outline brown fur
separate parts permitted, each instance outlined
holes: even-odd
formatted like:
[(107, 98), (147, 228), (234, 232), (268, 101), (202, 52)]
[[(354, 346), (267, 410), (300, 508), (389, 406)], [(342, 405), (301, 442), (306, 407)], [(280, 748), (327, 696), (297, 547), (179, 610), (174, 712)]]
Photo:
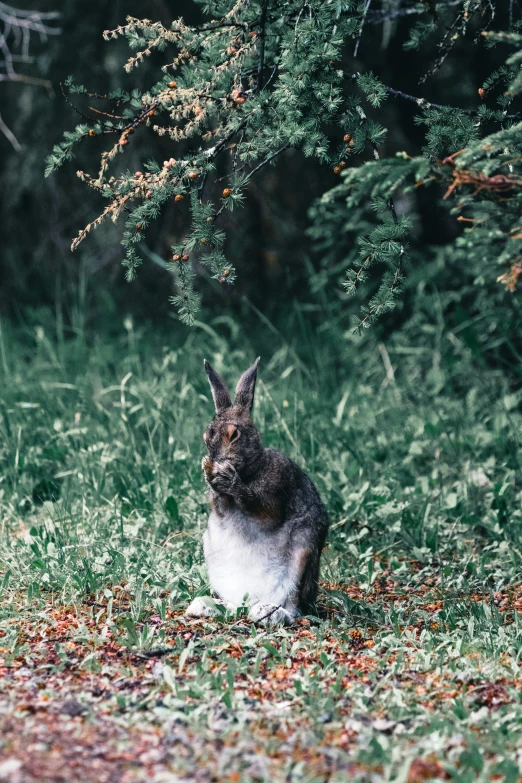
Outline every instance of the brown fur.
[(207, 454), (203, 461), (203, 470), (208, 484), (211, 504), (217, 514), (225, 523), (235, 508), (244, 513), (237, 535), (247, 540), (255, 540), (258, 530), (274, 533), (274, 546), (281, 549), (278, 556), (286, 561), (296, 580), (295, 596), (289, 598), (286, 610), (293, 616), (300, 613), (313, 611), (316, 599), (320, 557), (328, 529), (328, 517), (317, 491), (310, 479), (298, 466), (280, 452), (263, 447), (259, 433), (251, 418), (257, 372), (258, 359), (244, 374), (237, 385), (234, 404), (222, 379), (206, 361), (205, 365), (217, 411), (204, 436)]

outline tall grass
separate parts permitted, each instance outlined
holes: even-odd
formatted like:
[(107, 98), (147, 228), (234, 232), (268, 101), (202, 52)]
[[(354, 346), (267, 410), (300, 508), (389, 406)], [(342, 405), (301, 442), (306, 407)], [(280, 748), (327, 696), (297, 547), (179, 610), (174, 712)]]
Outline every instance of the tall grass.
[[(521, 433), (520, 391), (443, 328), (427, 329), (409, 341), (400, 333), (384, 343), (357, 340), (332, 320), (323, 328), (313, 327), (302, 309), (294, 305), (284, 321), (274, 324), (251, 308), (249, 318), (214, 317), (188, 331), (174, 323), (163, 329), (134, 324), (129, 316), (105, 331), (87, 329), (79, 307), (74, 319), (39, 316), (24, 325), (0, 324), (0, 642), (7, 665), (32, 659), (26, 624), (53, 623), (52, 611), (62, 606), (79, 619), (73, 638), (93, 650), (77, 665), (58, 642), (59, 666), (97, 674), (113, 670), (96, 662), (110, 631), (120, 646), (147, 656), (168, 643), (170, 652), (161, 680), (137, 700), (118, 693), (102, 707), (132, 724), (138, 719), (169, 733), (173, 720), (191, 732), (191, 755), (179, 755), (173, 768), (183, 775), (198, 766), (225, 777), (233, 769), (236, 780), (342, 780), (348, 768), (359, 781), (407, 780), (415, 758), (448, 750), (446, 768), (456, 781), (488, 780), (493, 773), (515, 781), (519, 705), (507, 694), (499, 711), (485, 714), (479, 697), (488, 682), (507, 681), (515, 694), (522, 650), (522, 629), (517, 604), (522, 556), (519, 452)], [(303, 636), (296, 629), (250, 630), (243, 619), (227, 615), (185, 640), (180, 612), (195, 595), (209, 592), (201, 542), (208, 511), (200, 465), (203, 448), (202, 434), (214, 411), (202, 363), (205, 356), (232, 384), (258, 353), (262, 358), (254, 417), (266, 445), (283, 450), (313, 477), (330, 512), (331, 528), (322, 563), (319, 615), (313, 633)], [(296, 747), (344, 747), (344, 752), (328, 750), (329, 772), (316, 774), (283, 743), (281, 724)], [(255, 706), (270, 683), (283, 681), (286, 686), (270, 694), (270, 709)], [(254, 753), (267, 759), (265, 772), (245, 761)], [(212, 743), (225, 732), (229, 739), (225, 756)]]
[(206, 516), (206, 499), (199, 465), (203, 449), (202, 434), (214, 411), (202, 364), (204, 356), (232, 383), (258, 352), (263, 356), (254, 417), (267, 446), (282, 449), (312, 475), (328, 507), (333, 525), (323, 572), (330, 582), (341, 583), (352, 576), (354, 560), (365, 563), (376, 552), (407, 555), (425, 563), (469, 555), (465, 573), (453, 574), (455, 581), (482, 579), (488, 567), (476, 549), (479, 541), (491, 552), (502, 551), (502, 572), (511, 573), (520, 563), (520, 492), (519, 488), (520, 392), (510, 392), (506, 378), (476, 367), (474, 357), (460, 353), (460, 363), (442, 362), (437, 337), (409, 347), (355, 342), (341, 331), (323, 333), (309, 329), (301, 312), (294, 310), (283, 333), (265, 320), (251, 321), (248, 332), (232, 319), (220, 316), (187, 332), (177, 325), (159, 335), (124, 318), (116, 334), (87, 333), (81, 328), (55, 333), (46, 324), (20, 330), (3, 323), (1, 337), (1, 525), (5, 565), (15, 585), (19, 579), (60, 592), (66, 599), (95, 592), (123, 578), (176, 585), (180, 602), (188, 600), (188, 588), (204, 589), (200, 542)]

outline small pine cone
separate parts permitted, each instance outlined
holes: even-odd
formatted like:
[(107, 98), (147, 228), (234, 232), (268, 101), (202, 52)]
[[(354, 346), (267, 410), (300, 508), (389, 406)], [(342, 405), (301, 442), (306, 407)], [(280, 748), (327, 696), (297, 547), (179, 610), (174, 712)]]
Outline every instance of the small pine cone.
[(175, 199), (173, 199), (177, 202), (179, 202), (183, 200), (183, 195), (178, 193), (178, 194), (175, 195)]
[(141, 223), (137, 223), (135, 227), (137, 231), (143, 231), (144, 228), (142, 224)]
[(348, 133), (344, 135), (343, 140), (346, 143), (350, 143), (352, 139), (352, 138), (351, 134)]
[(240, 105), (244, 103), (246, 99), (244, 95), (243, 90), (240, 88), (232, 91), (231, 96), (232, 101)]
[(92, 129), (90, 129), (88, 133), (89, 136), (91, 137), (95, 137), (97, 135), (95, 131)]
[(146, 193), (145, 198), (147, 199), (151, 199), (153, 194), (152, 195), (152, 191), (148, 190)]
[(337, 166), (334, 166), (333, 170), (335, 174), (339, 174), (341, 171), (341, 167), (339, 165), (335, 165)]
[(200, 239), (201, 243), (206, 244), (207, 241), (204, 237)]
[(223, 191), (222, 195), (225, 199), (226, 198), (230, 197), (231, 193), (231, 189), (229, 188), (225, 188)]
[(129, 144), (129, 140), (126, 138), (122, 138), (120, 142), (121, 146), (124, 146)]
[(481, 99), (485, 98), (486, 92), (482, 87), (478, 89), (478, 94)]
[(358, 640), (362, 638), (362, 634), (360, 630), (354, 628), (349, 631), (349, 635), (352, 640)]
[(183, 254), (182, 259), (185, 263), (186, 262), (189, 260), (189, 254)]
[(137, 171), (134, 176), (136, 180), (137, 179), (141, 179), (143, 176), (142, 172), (141, 171)]
[(343, 169), (346, 167), (346, 162), (343, 160), (341, 160), (339, 164), (340, 168)]
[(224, 284), (226, 282), (226, 278), (222, 276), (222, 277), (219, 278), (219, 283)]
[(172, 256), (172, 260), (176, 262), (179, 262), (181, 259), (182, 258), (180, 254), (175, 254)]
[(188, 174), (189, 179), (193, 180), (198, 178), (198, 173), (195, 171), (193, 171)]
[(224, 277), (228, 277), (230, 274), (230, 270), (228, 269), (224, 269), (223, 271), (223, 275)]
[(169, 84), (169, 88), (173, 89), (177, 87), (177, 82), (173, 80)]

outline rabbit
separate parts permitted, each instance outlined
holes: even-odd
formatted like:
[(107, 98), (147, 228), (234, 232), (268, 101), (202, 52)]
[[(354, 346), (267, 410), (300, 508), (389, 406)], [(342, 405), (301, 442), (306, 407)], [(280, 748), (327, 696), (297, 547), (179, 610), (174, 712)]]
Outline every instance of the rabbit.
[(215, 406), (215, 416), (203, 436), (207, 451), (202, 466), (209, 493), (211, 510), (204, 538), (204, 551), (211, 587), (218, 597), (217, 602), (201, 597), (194, 599), (186, 611), (188, 617), (208, 617), (219, 612), (216, 602), (233, 610), (247, 601), (250, 619), (272, 625), (278, 623), (290, 624), (300, 615), (314, 612), (318, 586), (319, 563), (329, 524), (327, 512), (312, 481), (295, 463), (277, 450), (263, 448), (260, 435), (251, 418), (259, 357), (238, 381), (233, 404), (224, 381), (205, 359), (204, 363)]

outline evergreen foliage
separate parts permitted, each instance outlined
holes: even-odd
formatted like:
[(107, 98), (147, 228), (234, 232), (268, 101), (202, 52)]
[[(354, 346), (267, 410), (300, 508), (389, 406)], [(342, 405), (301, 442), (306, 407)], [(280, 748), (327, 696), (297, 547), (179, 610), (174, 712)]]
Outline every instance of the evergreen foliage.
[[(518, 32), (515, 8), (494, 0), (465, 0), (449, 3), (373, 2), (302, 0), (243, 2), (214, 0), (200, 4), (206, 21), (195, 27), (179, 19), (168, 27), (146, 19), (129, 18), (126, 24), (105, 33), (106, 40), (124, 36), (133, 52), (125, 68), (129, 74), (159, 53), (166, 61), (147, 91), (120, 89), (98, 95), (68, 80), (68, 94), (88, 97), (89, 108), (73, 131), (68, 132), (49, 157), (47, 174), (75, 155), (79, 144), (94, 144), (94, 137), (107, 138), (97, 175), (78, 172), (79, 177), (108, 203), (74, 240), (73, 249), (106, 218), (126, 217), (123, 238), (127, 279), (132, 280), (141, 262), (140, 249), (147, 228), (173, 199), (190, 215), (183, 241), (172, 244), (169, 266), (175, 276), (178, 292), (172, 299), (185, 323), (192, 323), (199, 306), (194, 281), (199, 262), (219, 284), (230, 285), (236, 276), (223, 251), (225, 235), (219, 224), (219, 215), (242, 205), (251, 178), (291, 147), (331, 167), (343, 180), (313, 207), (311, 235), (323, 252), (323, 269), (316, 288), (344, 269), (346, 293), (354, 294), (361, 283), (375, 281), (372, 265), (383, 271), (355, 326), (364, 329), (395, 306), (404, 283), (410, 228), (416, 221), (415, 193), (430, 187), (464, 229), (455, 239), (454, 250), (463, 249), (479, 283), (496, 278), (512, 292), (522, 271), (520, 207), (522, 125), (515, 103), (521, 90), (522, 34)], [(468, 36), (487, 54), (490, 47), (511, 46), (502, 68), (492, 68), (472, 107), (435, 104), (423, 97), (424, 84), (445, 65), (458, 41)], [(405, 17), (411, 27), (404, 47), (415, 55), (428, 45), (434, 54), (427, 66), (425, 56), (417, 56), (419, 96), (408, 95), (364, 67), (364, 26), (385, 23), (393, 34), (393, 19)], [(396, 138), (387, 138), (385, 105), (393, 99), (418, 107), (416, 121), (424, 136), (423, 151), (400, 150)], [(138, 145), (145, 129), (172, 140), (173, 157), (161, 163), (151, 160), (135, 173), (124, 168), (124, 154), (129, 145)], [(348, 225), (353, 246), (340, 257), (339, 233)], [(221, 198), (216, 201), (216, 183), (223, 184)]]

